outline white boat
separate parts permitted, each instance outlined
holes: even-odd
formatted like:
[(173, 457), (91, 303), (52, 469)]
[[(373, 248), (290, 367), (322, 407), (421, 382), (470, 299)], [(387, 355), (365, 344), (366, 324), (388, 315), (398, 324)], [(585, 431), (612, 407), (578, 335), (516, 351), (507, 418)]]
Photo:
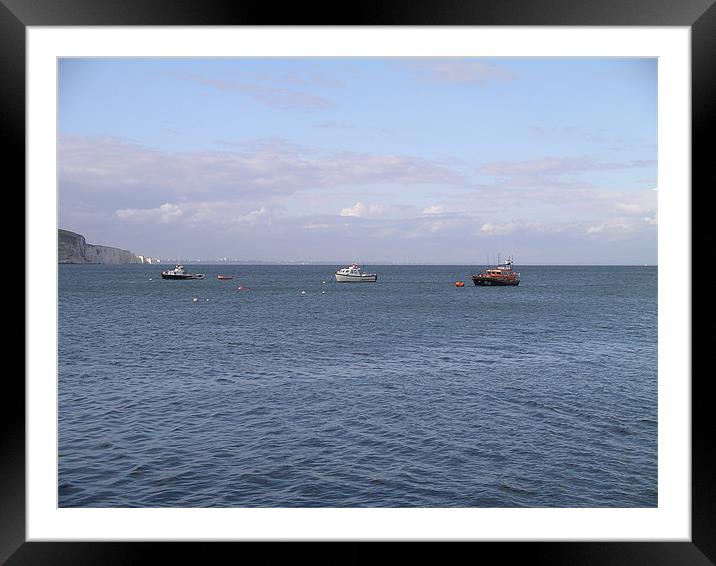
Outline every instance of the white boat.
[(163, 279), (179, 280), (196, 279), (204, 279), (205, 275), (200, 273), (187, 273), (184, 269), (184, 265), (176, 265), (176, 267), (172, 270), (161, 271), (161, 275)]
[(373, 282), (377, 281), (377, 274), (373, 273), (364, 273), (359, 265), (354, 263), (349, 266), (338, 270), (335, 273), (336, 282)]

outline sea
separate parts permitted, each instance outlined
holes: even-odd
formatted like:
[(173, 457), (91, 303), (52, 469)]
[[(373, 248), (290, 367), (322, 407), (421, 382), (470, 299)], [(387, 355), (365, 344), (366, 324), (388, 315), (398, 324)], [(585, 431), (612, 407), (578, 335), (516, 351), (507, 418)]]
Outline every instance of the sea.
[[(158, 265), (59, 265), (58, 496), (59, 507), (606, 507), (657, 507), (657, 266), (514, 266), (522, 274), (519, 287), (475, 287), (469, 277), (485, 266), (367, 265), (366, 270), (379, 273), (377, 283), (337, 283), (332, 275), (340, 265), (187, 265), (188, 270), (206, 273), (205, 280), (162, 281)], [(232, 281), (217, 280), (217, 274), (232, 275)]]

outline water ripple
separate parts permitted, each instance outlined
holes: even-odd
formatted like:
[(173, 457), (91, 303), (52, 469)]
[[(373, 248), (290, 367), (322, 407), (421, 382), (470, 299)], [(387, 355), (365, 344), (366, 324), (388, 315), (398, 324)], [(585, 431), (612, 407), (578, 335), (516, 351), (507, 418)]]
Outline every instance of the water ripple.
[[(474, 267), (381, 267), (381, 280), (374, 285), (321, 284), (327, 277), (325, 267), (235, 266), (235, 278), (253, 289), (249, 296), (214, 281), (218, 266), (202, 266), (208, 279), (188, 287), (181, 282), (147, 281), (147, 266), (60, 266), (59, 326), (59, 500), (62, 507), (653, 507), (657, 504), (656, 269), (525, 267), (520, 288), (465, 288), (456, 293), (451, 281), (464, 278)], [(209, 301), (191, 303), (193, 293)]]

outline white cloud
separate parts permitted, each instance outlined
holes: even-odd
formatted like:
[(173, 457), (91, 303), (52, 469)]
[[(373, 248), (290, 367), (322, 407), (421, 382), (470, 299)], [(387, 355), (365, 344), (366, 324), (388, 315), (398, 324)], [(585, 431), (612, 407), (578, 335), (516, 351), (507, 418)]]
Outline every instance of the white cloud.
[(512, 222), (508, 223), (502, 223), (494, 224), (489, 222), (483, 224), (479, 230), (484, 234), (492, 236), (493, 235), (504, 235), (513, 233), (518, 227), (517, 224)]
[(631, 232), (634, 227), (633, 223), (626, 221), (612, 220), (607, 222), (591, 226), (585, 232), (590, 235), (599, 234), (604, 234), (612, 236)]
[(268, 210), (262, 205), (259, 210), (253, 210), (243, 217), (243, 219), (253, 225), (255, 225), (266, 221), (270, 218), (270, 214)]
[(581, 233), (583, 230), (577, 222), (571, 221), (567, 222), (561, 221), (544, 222), (538, 221), (519, 219), (503, 222), (486, 222), (481, 225), (477, 234), (490, 237), (493, 236), (514, 235), (519, 238), (530, 238), (536, 235), (548, 235)]
[(272, 218), (271, 211), (264, 206), (247, 212), (246, 207), (241, 204), (221, 201), (222, 202), (185, 202), (180, 205), (167, 203), (155, 208), (133, 208), (119, 209), (115, 211), (115, 217), (125, 222), (138, 223), (172, 223), (181, 219), (182, 223), (188, 226), (194, 225), (211, 224), (216, 226), (229, 227), (243, 224), (252, 226), (270, 223)]
[(433, 205), (423, 209), (422, 214), (427, 215), (435, 215), (444, 213), (446, 210), (444, 206), (440, 205)]
[(645, 206), (638, 203), (625, 203), (621, 202), (615, 204), (616, 208), (623, 213), (630, 215), (642, 215), (650, 209)]
[(335, 228), (335, 224), (328, 223), (314, 222), (309, 222), (304, 224), (304, 228), (308, 230), (329, 230)]
[(119, 219), (131, 222), (150, 222), (171, 223), (180, 219), (183, 215), (182, 209), (176, 204), (166, 203), (156, 208), (148, 209), (139, 209), (135, 208), (127, 209), (120, 209), (116, 210), (115, 214)]
[(607, 219), (604, 221), (591, 225), (586, 228), (585, 232), (589, 237), (602, 236), (611, 240), (623, 238), (644, 231), (645, 227), (653, 230), (652, 226), (656, 226), (656, 217), (644, 217), (627, 216), (623, 217), (616, 217)]
[(351, 207), (341, 209), (340, 216), (360, 217), (361, 218), (378, 217), (384, 215), (386, 211), (384, 206), (374, 205), (367, 206), (360, 202), (358, 202)]
[(656, 160), (633, 160), (626, 162), (605, 162), (599, 161), (589, 156), (580, 156), (578, 157), (545, 157), (540, 159), (519, 161), (510, 161), (487, 163), (479, 167), (479, 172), (492, 175), (517, 177), (530, 176), (528, 177), (550, 175), (555, 176), (593, 171), (618, 170), (647, 167), (656, 167)]
[(415, 185), (426, 184), (463, 185), (467, 181), (462, 174), (436, 162), (411, 156), (343, 151), (318, 152), (283, 140), (261, 140), (252, 144), (237, 145), (236, 151), (165, 151), (147, 148), (123, 139), (111, 138), (68, 136), (59, 141), (59, 186), (65, 202), (70, 192), (82, 192), (77, 200), (95, 199), (103, 202), (108, 196), (122, 202), (117, 208), (149, 208), (157, 202), (175, 201), (180, 199), (203, 200), (255, 199), (257, 205), (273, 196), (293, 194), (300, 191), (366, 185)]

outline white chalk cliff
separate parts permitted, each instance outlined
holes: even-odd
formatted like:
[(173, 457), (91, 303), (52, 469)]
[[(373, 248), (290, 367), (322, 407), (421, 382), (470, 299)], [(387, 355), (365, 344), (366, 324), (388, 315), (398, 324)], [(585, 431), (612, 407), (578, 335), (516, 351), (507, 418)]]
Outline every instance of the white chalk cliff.
[(139, 259), (131, 251), (107, 246), (87, 244), (84, 237), (82, 235), (66, 230), (58, 229), (58, 263), (69, 264), (116, 264), (139, 263)]

